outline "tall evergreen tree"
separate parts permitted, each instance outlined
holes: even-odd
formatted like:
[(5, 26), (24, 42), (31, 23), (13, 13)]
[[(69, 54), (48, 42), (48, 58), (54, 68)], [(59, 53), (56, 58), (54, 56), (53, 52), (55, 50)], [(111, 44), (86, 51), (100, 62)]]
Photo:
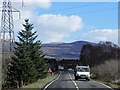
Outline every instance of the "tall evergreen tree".
[(41, 50), (41, 42), (38, 40), (37, 42), (36, 37), (37, 39), (36, 31), (34, 32), (32, 32), (33, 26), (33, 24), (29, 24), (28, 21), (30, 20), (27, 20), (29, 19), (25, 20), (25, 24), (23, 24), (24, 30), (21, 30), (18, 34), (18, 36), (19, 42), (16, 42), (16, 46), (15, 48), (14, 55), (10, 61), (8, 65), (8, 71), (6, 81), (7, 81), (5, 87), (10, 88), (10, 87), (13, 88), (19, 88), (23, 86), (24, 85), (28, 85), (26, 84), (30, 83), (37, 81), (40, 77), (41, 78), (45, 77), (47, 73), (46, 70), (46, 65), (43, 58), (44, 58), (44, 57)]

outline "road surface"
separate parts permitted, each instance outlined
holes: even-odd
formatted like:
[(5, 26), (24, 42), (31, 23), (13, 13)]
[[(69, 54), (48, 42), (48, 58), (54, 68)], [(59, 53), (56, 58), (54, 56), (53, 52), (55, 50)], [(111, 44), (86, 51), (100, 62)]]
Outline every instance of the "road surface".
[(84, 80), (74, 80), (74, 73), (69, 71), (65, 72), (61, 72), (61, 73), (58, 78), (53, 81), (47, 85), (45, 86), (43, 90), (113, 90), (111, 88), (106, 86), (102, 84), (92, 80), (88, 81)]

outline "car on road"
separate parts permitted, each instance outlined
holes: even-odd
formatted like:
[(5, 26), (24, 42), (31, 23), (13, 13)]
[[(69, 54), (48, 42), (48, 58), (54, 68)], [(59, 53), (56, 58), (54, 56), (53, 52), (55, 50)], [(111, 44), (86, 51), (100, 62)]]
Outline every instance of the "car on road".
[(60, 71), (64, 71), (64, 66), (59, 65), (58, 68)]
[(75, 71), (71, 68), (69, 68), (68, 71)]
[(85, 79), (89, 81), (90, 79), (90, 70), (89, 66), (76, 66), (74, 72), (75, 80), (80, 79)]

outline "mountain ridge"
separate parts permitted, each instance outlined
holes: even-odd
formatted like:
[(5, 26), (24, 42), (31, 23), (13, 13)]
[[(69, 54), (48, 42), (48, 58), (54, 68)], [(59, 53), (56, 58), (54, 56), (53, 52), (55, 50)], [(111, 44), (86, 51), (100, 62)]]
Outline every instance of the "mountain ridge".
[(85, 41), (74, 41), (76, 42), (64, 43), (54, 43), (42, 44), (43, 55), (44, 53), (45, 55), (46, 56), (54, 58), (57, 58), (58, 60), (67, 59), (79, 59), (80, 55), (80, 52), (83, 46), (83, 45), (88, 44), (93, 44), (93, 45), (96, 43)]

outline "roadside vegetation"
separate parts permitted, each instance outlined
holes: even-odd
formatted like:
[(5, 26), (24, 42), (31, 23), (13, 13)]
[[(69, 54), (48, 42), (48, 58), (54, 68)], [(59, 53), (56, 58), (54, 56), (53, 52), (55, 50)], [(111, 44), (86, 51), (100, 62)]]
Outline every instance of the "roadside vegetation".
[(80, 53), (81, 53), (80, 56), (80, 63), (82, 63), (82, 65), (90, 65), (90, 67), (91, 67), (103, 64), (105, 61), (108, 61), (112, 59), (119, 59), (120, 57), (120, 47), (113, 43), (108, 41), (104, 42), (100, 41), (102, 42), (100, 42), (97, 44), (92, 44), (94, 45), (90, 44), (85, 44), (82, 49)]
[(118, 64), (118, 60), (109, 60), (111, 61), (107, 61), (103, 64), (96, 66), (92, 67), (91, 69), (92, 77), (90, 78), (94, 78), (93, 79), (103, 83), (112, 87), (113, 88), (118, 88), (119, 87), (120, 89), (120, 80), (119, 75), (118, 71), (119, 73)]
[(120, 87), (120, 79), (119, 75), (120, 76), (119, 72), (120, 72), (118, 68), (119, 68), (119, 64), (118, 61), (119, 63), (120, 53), (120, 47), (113, 43), (108, 41), (104, 42), (100, 42), (97, 44), (88, 44), (84, 45), (81, 51), (80, 58), (80, 64), (83, 65), (89, 65), (91, 68), (91, 74), (92, 74), (91, 78), (93, 78), (95, 80), (99, 81), (108, 85), (114, 88), (116, 88)]
[(31, 84), (29, 84), (26, 86), (21, 87), (26, 89), (29, 88), (33, 88), (31, 89), (36, 88), (42, 88), (40, 89), (44, 88), (45, 84), (46, 85), (53, 80), (59, 75), (57, 74), (50, 75), (48, 74), (46, 78), (40, 79), (36, 82)]

